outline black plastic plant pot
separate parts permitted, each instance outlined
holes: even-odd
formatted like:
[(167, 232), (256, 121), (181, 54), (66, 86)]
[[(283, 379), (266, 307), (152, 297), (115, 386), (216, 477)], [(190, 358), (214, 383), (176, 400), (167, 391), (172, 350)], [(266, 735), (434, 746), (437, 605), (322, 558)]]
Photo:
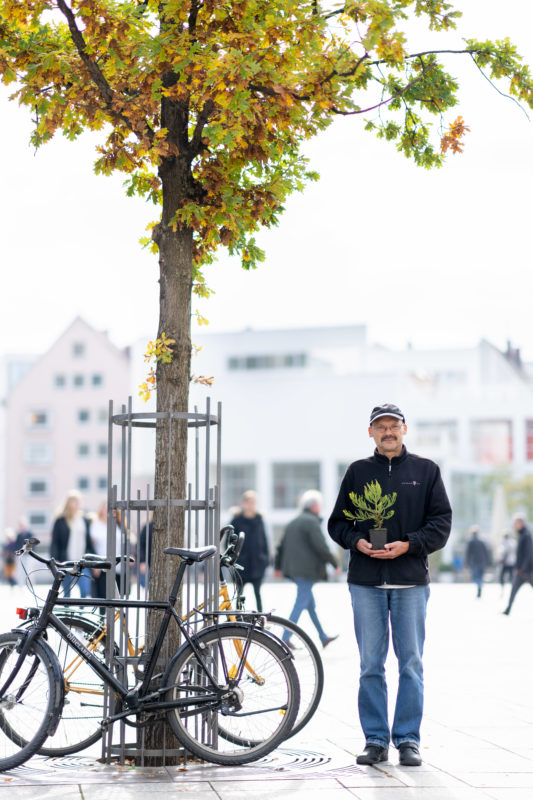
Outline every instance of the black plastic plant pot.
[(387, 542), (387, 528), (372, 528), (369, 532), (369, 537), (371, 545), (373, 550), (382, 550)]

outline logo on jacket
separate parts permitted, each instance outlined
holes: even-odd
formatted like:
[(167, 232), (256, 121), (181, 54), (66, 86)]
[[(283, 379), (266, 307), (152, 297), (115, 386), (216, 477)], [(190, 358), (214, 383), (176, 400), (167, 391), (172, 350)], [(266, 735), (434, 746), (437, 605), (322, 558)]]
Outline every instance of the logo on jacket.
[(401, 485), (420, 486), (421, 484), (422, 483), (415, 480), (411, 481), (407, 481), (403, 482), (402, 483)]

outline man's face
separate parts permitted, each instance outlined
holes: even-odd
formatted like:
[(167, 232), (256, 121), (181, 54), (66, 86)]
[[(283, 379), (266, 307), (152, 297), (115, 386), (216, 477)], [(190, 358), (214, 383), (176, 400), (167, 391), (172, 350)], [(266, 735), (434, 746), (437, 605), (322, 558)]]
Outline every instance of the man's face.
[(385, 416), (377, 419), (369, 428), (369, 436), (374, 439), (379, 453), (390, 459), (401, 454), (403, 442), (403, 438), (407, 431), (407, 426), (400, 420), (394, 417), (389, 416)]

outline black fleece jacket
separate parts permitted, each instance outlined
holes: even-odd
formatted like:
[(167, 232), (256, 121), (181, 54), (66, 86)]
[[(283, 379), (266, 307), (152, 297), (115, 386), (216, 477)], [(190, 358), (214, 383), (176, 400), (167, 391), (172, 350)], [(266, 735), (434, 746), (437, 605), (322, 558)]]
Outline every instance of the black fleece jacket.
[[(328, 523), (328, 532), (332, 539), (344, 548), (350, 550), (348, 582), (361, 585), (423, 585), (429, 583), (428, 554), (444, 547), (450, 534), (452, 513), (438, 466), (432, 461), (409, 453), (404, 446), (401, 454), (391, 460), (375, 451), (373, 456), (355, 462), (350, 465), (342, 481), (337, 501)], [(368, 530), (375, 525), (371, 521), (357, 522), (348, 520), (342, 510), (355, 511), (348, 493), (363, 494), (365, 484), (375, 480), (379, 482), (384, 494), (397, 493), (393, 516), (385, 522), (388, 542), (400, 540), (409, 542), (409, 550), (399, 558), (383, 560), (370, 557), (355, 549), (356, 542), (361, 538), (368, 538)]]

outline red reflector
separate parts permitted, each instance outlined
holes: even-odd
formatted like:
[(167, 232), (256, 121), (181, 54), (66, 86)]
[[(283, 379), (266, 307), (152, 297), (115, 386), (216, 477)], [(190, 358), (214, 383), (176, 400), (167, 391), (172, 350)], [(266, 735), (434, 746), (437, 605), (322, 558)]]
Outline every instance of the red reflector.
[(27, 609), (25, 608), (17, 608), (16, 610), (16, 614), (20, 619), (25, 620), (27, 617)]

